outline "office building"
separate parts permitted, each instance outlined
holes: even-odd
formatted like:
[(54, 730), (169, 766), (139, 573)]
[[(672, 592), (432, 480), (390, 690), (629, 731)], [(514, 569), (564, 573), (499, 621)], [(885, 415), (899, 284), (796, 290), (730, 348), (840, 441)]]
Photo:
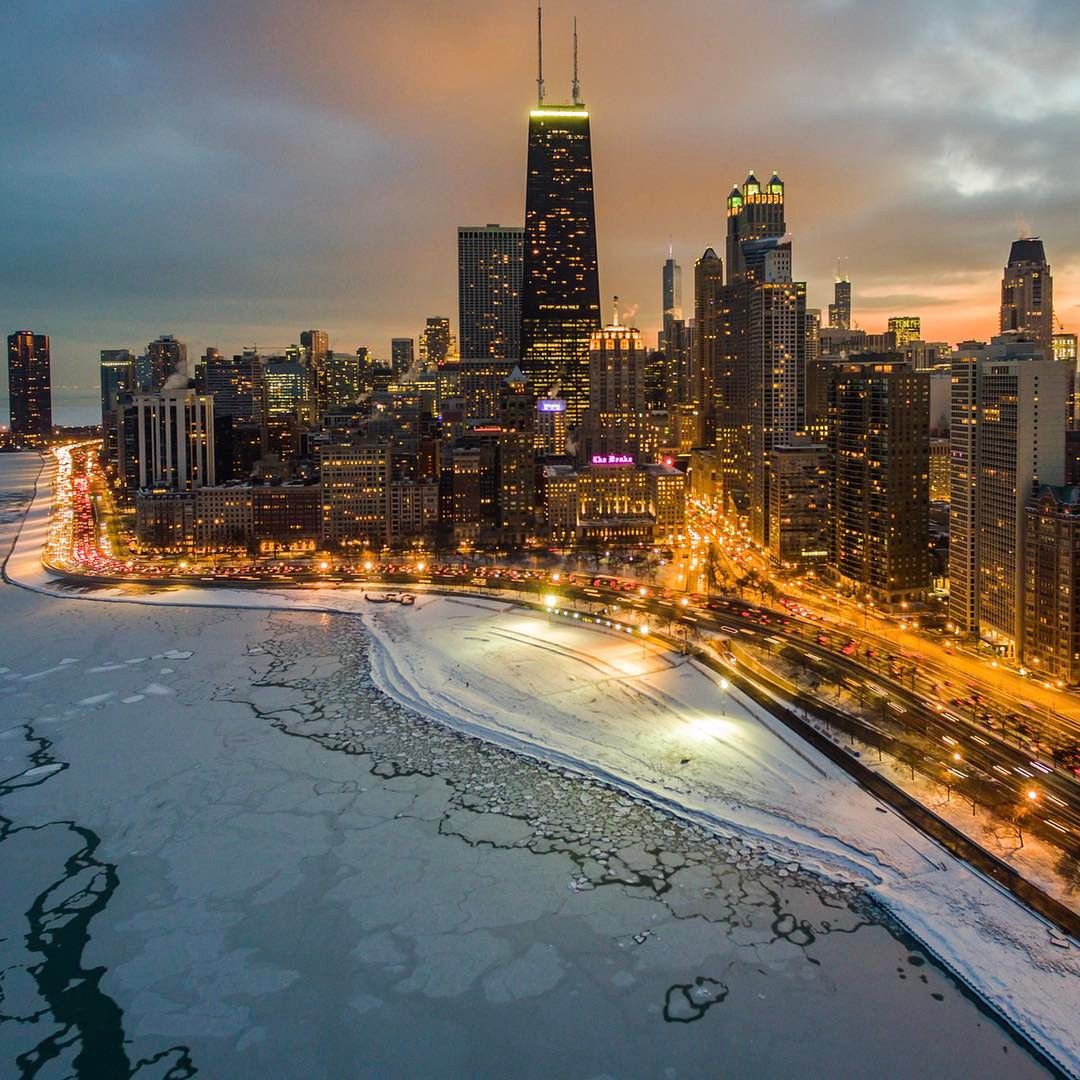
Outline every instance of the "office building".
[(314, 408), (314, 390), (309, 367), (298, 358), (271, 357), (264, 360), (264, 373), (266, 412), (268, 417), (292, 414), (305, 423), (313, 420)]
[(411, 370), (415, 362), (414, 338), (396, 337), (391, 339), (391, 365), (394, 375), (398, 377), (403, 376)]
[(731, 305), (724, 285), (722, 260), (710, 246), (694, 264), (694, 325), (692, 361), (687, 372), (685, 364), (671, 374), (679, 380), (678, 404), (694, 404), (702, 417), (702, 430), (698, 445), (711, 445), (715, 440), (723, 407), (731, 392), (728, 382), (731, 375), (730, 351)]
[(171, 491), (185, 491), (215, 484), (214, 401), (209, 395), (200, 395), (191, 387), (164, 388), (158, 393), (137, 393), (132, 396), (138, 436), (138, 488)]
[(888, 319), (888, 332), (894, 335), (895, 341), (895, 348), (902, 353), (910, 343), (921, 340), (921, 317), (910, 316), (893, 316)]
[(834, 284), (834, 302), (828, 306), (828, 324), (830, 328), (845, 330), (851, 329), (851, 284), (847, 276), (838, 274)]
[(312, 403), (315, 417), (320, 419), (330, 406), (329, 375), (328, 369), (332, 354), (330, 349), (328, 332), (324, 330), (311, 329), (300, 332), (299, 360), (308, 368), (310, 385), (312, 390)]
[(13, 437), (34, 440), (50, 435), (52, 427), (51, 374), (49, 336), (21, 330), (8, 336), (8, 372), (10, 428)]
[(215, 417), (229, 417), (237, 424), (261, 424), (264, 420), (266, 387), (263, 359), (253, 347), (231, 358), (224, 357), (216, 349), (203, 358), (203, 377), (206, 393), (213, 397)]
[(1064, 483), (1066, 431), (1060, 408), (1068, 393), (1069, 368), (1047, 358), (1040, 345), (1022, 334), (1006, 334), (992, 340), (989, 347), (972, 341), (959, 344), (952, 360), (952, 392), (950, 518), (950, 621), (963, 634), (976, 634), (990, 647), (1005, 655), (1015, 655), (1022, 639), (1024, 609), (1022, 592), (1025, 509), (1039, 487)]
[(567, 419), (572, 426), (579, 422), (587, 405), (590, 336), (601, 322), (589, 111), (582, 105), (575, 71), (571, 104), (545, 105), (542, 72), (538, 79), (538, 100), (529, 120), (525, 211), (524, 274), (522, 297), (521, 367), (538, 395), (557, 394), (567, 402)]
[(1042, 240), (1036, 237), (1018, 239), (1012, 243), (1008, 263), (1005, 268), (1002, 282), (1000, 326), (1002, 334), (1017, 332), (1036, 341), (1046, 357), (1052, 357), (1053, 315), (1053, 283)]
[(107, 436), (110, 426), (115, 430), (114, 416), (118, 394), (136, 391), (136, 360), (134, 355), (129, 349), (102, 349), (100, 353), (99, 369), (101, 404), (102, 427)]
[(489, 224), (483, 227), (458, 227), (458, 277), (460, 354), (463, 359), (519, 359), (521, 352), (521, 295), (523, 276), (524, 228)]
[(861, 598), (887, 608), (923, 599), (930, 582), (929, 551), (929, 387), (927, 374), (914, 371), (900, 356), (858, 356), (834, 365), (830, 387), (830, 562), (843, 583), (854, 589)]
[(802, 425), (806, 329), (806, 283), (792, 280), (792, 245), (785, 239), (784, 184), (776, 174), (763, 186), (751, 172), (741, 187), (734, 188), (727, 200), (727, 268), (731, 308), (730, 374), (723, 377), (720, 395), (723, 401), (717, 444), (725, 482), (724, 501), (749, 517), (752, 540), (763, 548), (768, 547), (771, 453), (774, 446), (787, 444)]

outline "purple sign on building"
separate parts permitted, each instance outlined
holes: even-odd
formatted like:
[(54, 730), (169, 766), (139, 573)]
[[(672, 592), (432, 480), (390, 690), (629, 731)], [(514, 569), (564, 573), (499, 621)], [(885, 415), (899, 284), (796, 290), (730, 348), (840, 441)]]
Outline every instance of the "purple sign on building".
[(591, 464), (594, 466), (631, 466), (635, 464), (634, 457), (632, 454), (619, 453), (611, 453), (607, 454), (594, 454), (591, 458)]
[(566, 403), (565, 399), (553, 398), (540, 398), (537, 403), (537, 408), (539, 412), (550, 413), (561, 413), (566, 411)]

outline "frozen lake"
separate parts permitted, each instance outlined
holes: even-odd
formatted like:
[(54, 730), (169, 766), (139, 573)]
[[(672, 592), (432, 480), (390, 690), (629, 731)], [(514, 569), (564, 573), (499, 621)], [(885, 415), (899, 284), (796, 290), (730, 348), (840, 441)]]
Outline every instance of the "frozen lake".
[[(740, 834), (709, 835), (611, 790), (433, 725), (374, 687), (367, 663), (370, 633), (348, 616), (154, 607), (55, 599), (3, 584), (0, 659), (0, 1075), (49, 1077), (446, 1076), (689, 1077), (693, 1076), (1010, 1077), (1048, 1075), (1032, 1055), (851, 886), (817, 877)], [(7, 515), (5, 552), (34, 461), (0, 455), (0, 513)]]

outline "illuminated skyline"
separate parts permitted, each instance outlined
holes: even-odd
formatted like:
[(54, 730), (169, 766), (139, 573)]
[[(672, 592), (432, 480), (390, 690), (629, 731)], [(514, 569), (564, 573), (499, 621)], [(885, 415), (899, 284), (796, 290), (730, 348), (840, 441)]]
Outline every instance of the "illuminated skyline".
[[(16, 258), (4, 261), (0, 298), (7, 333), (26, 325), (51, 335), (56, 384), (94, 387), (100, 348), (142, 348), (162, 332), (174, 332), (197, 355), (211, 344), (230, 354), (245, 345), (284, 347), (307, 325), (325, 326), (337, 350), (365, 344), (388, 357), (390, 336), (416, 336), (430, 311), (456, 311), (456, 228), (479, 221), (522, 222), (524, 123), (535, 97), (533, 5), (324, 3), (97, 5), (65, 11), (17, 0), (0, 14), (6, 40), (36, 56), (33, 81), (7, 68), (3, 96), (12, 119), (1, 186)], [(989, 338), (996, 331), (1001, 267), (1019, 233), (1041, 235), (1054, 271), (1058, 318), (1072, 331), (1080, 320), (1080, 201), (1073, 187), (1080, 77), (1069, 74), (1080, 39), (1080, 17), (1065, 5), (985, 3), (974, 13), (961, 3), (753, 5), (753, 19), (769, 49), (769, 79), (755, 51), (732, 49), (730, 27), (750, 16), (736, 2), (722, 20), (706, 0), (688, 0), (661, 10), (646, 4), (546, 4), (545, 76), (551, 101), (570, 97), (571, 16), (579, 16), (581, 72), (593, 116), (598, 235), (605, 290), (619, 293), (649, 341), (661, 323), (660, 271), (672, 237), (676, 259), (686, 264), (723, 236), (725, 178), (777, 169), (787, 182), (790, 219), (797, 223), (795, 275), (808, 281), (808, 306), (826, 307), (838, 257), (853, 281), (855, 320), (866, 329), (882, 330), (889, 315), (919, 314), (925, 339)], [(321, 63), (313, 66), (295, 41), (319, 40)], [(407, 60), (426, 54), (443, 58), (436, 66)]]

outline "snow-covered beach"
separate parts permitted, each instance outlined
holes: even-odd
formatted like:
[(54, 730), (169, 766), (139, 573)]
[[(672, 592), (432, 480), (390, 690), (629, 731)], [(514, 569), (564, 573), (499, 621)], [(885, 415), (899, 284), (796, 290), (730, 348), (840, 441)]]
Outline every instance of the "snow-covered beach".
[[(67, 871), (73, 844), (93, 848), (77, 882), (93, 881), (94, 909), (76, 971), (101, 969), (95, 1006), (137, 1075), (250, 1075), (277, 1069), (321, 1075), (701, 1075), (768, 1075), (797, 1069), (811, 1075), (1039, 1075), (1039, 1064), (861, 896), (869, 892), (1068, 1071), (1080, 1072), (1075, 1024), (1080, 953), (1055, 946), (1044, 925), (875, 802), (771, 719), (691, 664), (633, 641), (488, 601), (425, 597), (412, 610), (372, 608), (351, 591), (91, 590), (85, 598), (139, 603), (86, 603), (37, 564), (46, 499), (38, 499), (7, 569), (13, 579), (52, 596), (4, 585), (6, 637), (0, 677), (4, 764), (0, 814), (13, 823), (0, 846), (5, 881), (19, 880), (18, 896), (0, 886), (5, 963), (4, 1016), (41, 1009), (39, 1026), (0, 1022), (0, 1062), (40, 1045), (58, 1003), (43, 1006), (25, 921), (53, 910), (32, 901), (80, 895)], [(5, 463), (5, 491), (26, 485), (32, 462)]]

